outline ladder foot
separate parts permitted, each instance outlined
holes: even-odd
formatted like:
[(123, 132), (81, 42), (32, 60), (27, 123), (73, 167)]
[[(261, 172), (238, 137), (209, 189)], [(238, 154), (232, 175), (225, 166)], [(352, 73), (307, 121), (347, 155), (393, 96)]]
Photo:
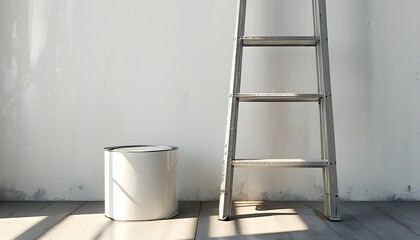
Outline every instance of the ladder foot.
[(318, 210), (314, 209), (314, 213), (320, 218), (322, 219), (326, 219), (333, 222), (340, 222), (341, 220), (341, 218), (339, 217), (330, 217), (325, 215), (325, 214)]
[(231, 219), (231, 217), (230, 216), (226, 216), (221, 218), (219, 216), (218, 220), (221, 221), (230, 221)]

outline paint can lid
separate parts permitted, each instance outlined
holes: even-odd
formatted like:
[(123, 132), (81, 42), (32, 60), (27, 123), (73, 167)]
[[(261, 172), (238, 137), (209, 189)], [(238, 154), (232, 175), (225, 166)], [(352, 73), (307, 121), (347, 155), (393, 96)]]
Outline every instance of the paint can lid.
[(106, 147), (105, 150), (106, 151), (129, 152), (137, 153), (146, 152), (154, 152), (171, 151), (178, 150), (178, 146), (164, 145), (128, 145), (126, 146), (122, 146)]

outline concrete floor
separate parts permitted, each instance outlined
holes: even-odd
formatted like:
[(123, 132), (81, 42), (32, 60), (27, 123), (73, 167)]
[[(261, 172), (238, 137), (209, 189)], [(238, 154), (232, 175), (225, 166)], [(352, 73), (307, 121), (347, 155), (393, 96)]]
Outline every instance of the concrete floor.
[(420, 239), (420, 202), (341, 202), (342, 216), (342, 222), (331, 222), (319, 216), (318, 210), (322, 208), (322, 202), (236, 202), (234, 210), (235, 214), (231, 221), (222, 222), (217, 220), (218, 202), (179, 202), (180, 215), (168, 220), (123, 222), (113, 221), (104, 216), (104, 202), (0, 202), (0, 239), (120, 239), (306, 239), (410, 239)]

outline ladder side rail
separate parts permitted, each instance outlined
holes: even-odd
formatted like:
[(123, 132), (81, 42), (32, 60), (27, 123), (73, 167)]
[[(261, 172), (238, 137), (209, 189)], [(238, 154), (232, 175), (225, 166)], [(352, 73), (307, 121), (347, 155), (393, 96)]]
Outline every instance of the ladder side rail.
[(339, 201), (337, 177), (336, 166), (336, 159), (334, 134), (333, 113), (329, 63), (328, 40), (326, 9), (325, 0), (313, 0), (315, 34), (320, 37), (320, 41), (316, 49), (318, 77), (318, 91), (326, 96), (320, 101), (320, 112), (321, 138), (322, 158), (327, 159), (329, 164), (323, 169), (324, 187), (324, 215), (331, 220), (340, 220), (340, 214), (338, 208)]
[[(316, 59), (317, 79), (318, 93), (323, 95), (323, 99), (325, 97), (323, 80), (322, 69), (323, 71), (322, 65), (322, 61), (320, 51), (320, 43), (318, 43), (315, 48), (316, 54)], [(321, 158), (323, 159), (327, 159), (326, 154), (325, 155), (327, 146), (325, 143), (324, 139), (325, 127), (323, 123), (324, 123), (323, 108), (322, 100), (321, 99), (319, 103), (320, 119), (320, 128), (321, 132), (320, 136), (321, 144)], [(320, 38), (320, 30), (319, 15), (320, 17), (318, 1), (316, 0), (312, 0), (313, 18), (314, 32), (314, 36)]]
[(239, 93), (240, 89), (243, 48), (242, 40), (241, 39), (244, 35), (245, 28), (246, 0), (238, 0), (237, 11), (237, 16), (234, 43), (231, 77), (228, 108), (228, 113), (226, 125), (226, 131), (224, 151), (222, 177), (220, 192), (219, 215), (218, 220), (228, 220), (231, 214), (232, 196), (233, 175), (234, 171), (231, 160), (235, 158), (236, 147), (237, 125), (239, 103), (239, 99), (235, 97), (235, 94)]

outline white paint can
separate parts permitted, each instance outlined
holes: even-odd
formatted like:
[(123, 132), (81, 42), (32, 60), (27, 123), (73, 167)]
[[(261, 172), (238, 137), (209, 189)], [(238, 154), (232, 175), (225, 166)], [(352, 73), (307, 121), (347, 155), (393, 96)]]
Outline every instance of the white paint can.
[(105, 149), (105, 215), (115, 220), (149, 220), (169, 218), (178, 214), (178, 202), (176, 194), (176, 169), (178, 158), (178, 147), (172, 146), (142, 145), (134, 145), (130, 146), (106, 147)]

